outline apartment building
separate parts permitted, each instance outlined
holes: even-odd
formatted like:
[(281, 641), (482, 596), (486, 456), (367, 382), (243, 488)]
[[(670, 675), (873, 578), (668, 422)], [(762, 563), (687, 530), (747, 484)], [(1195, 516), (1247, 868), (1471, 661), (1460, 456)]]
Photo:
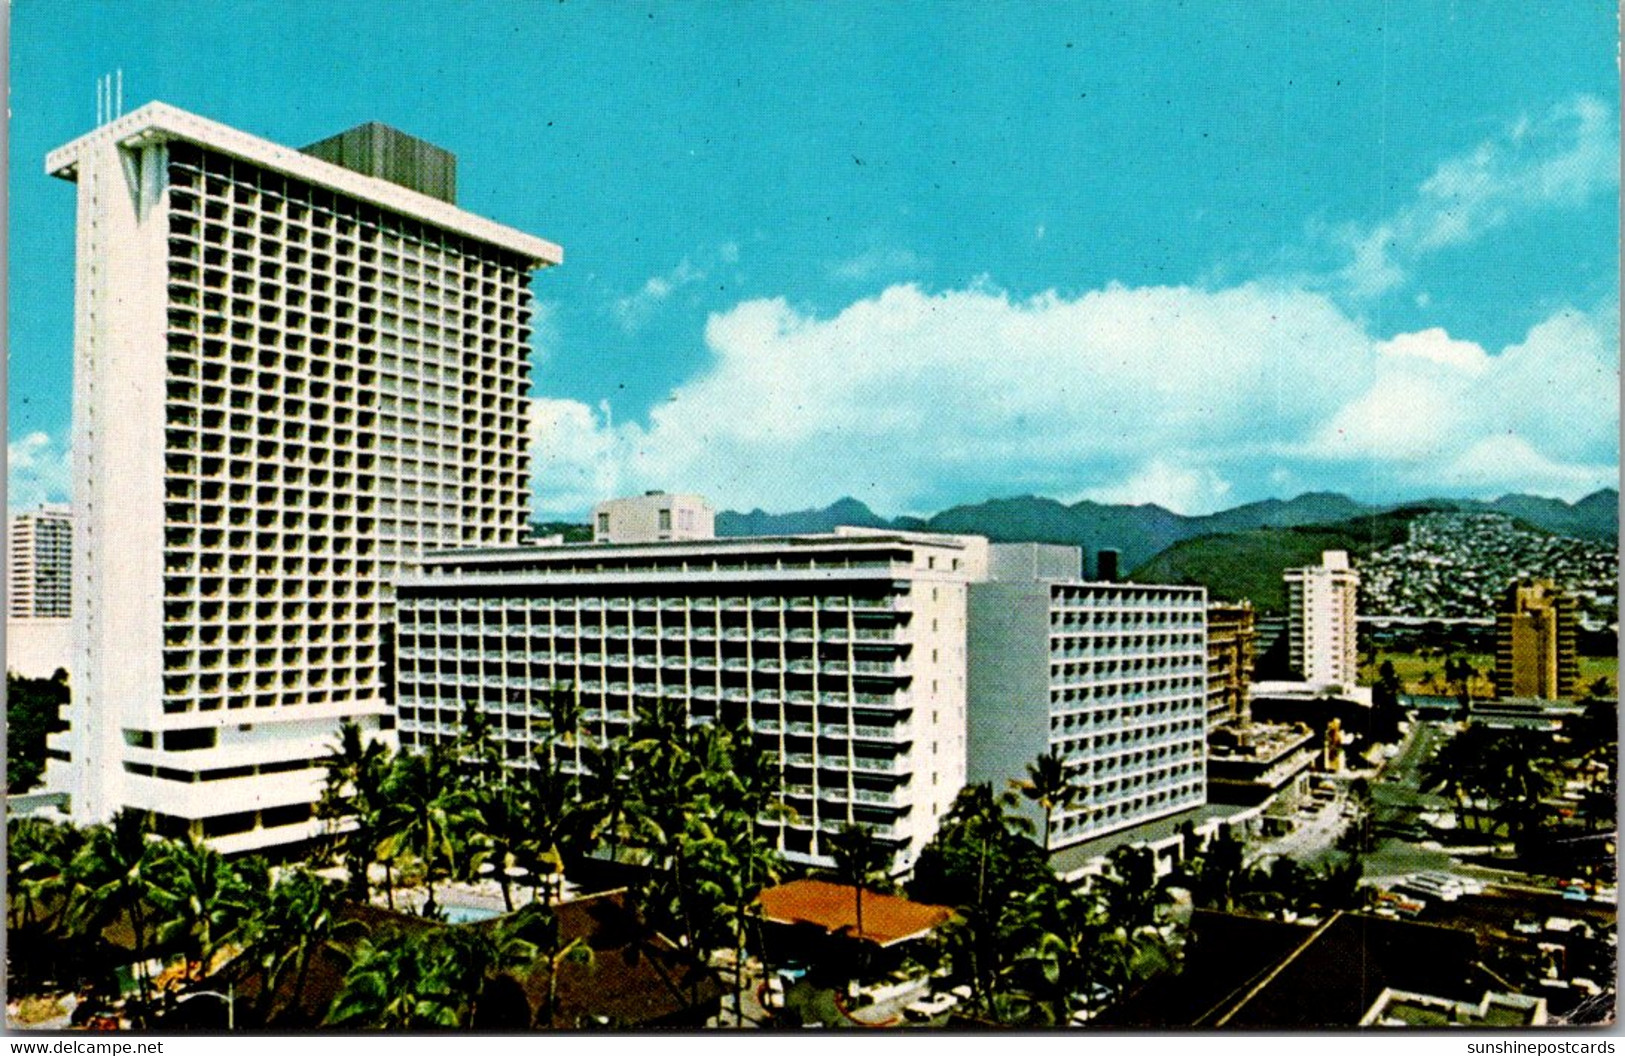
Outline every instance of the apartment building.
[(1549, 699), (1573, 698), (1579, 686), (1576, 601), (1548, 580), (1519, 581), (1510, 585), (1496, 614), (1496, 646), (1495, 683), (1497, 696)]
[(420, 552), (442, 546), (514, 546), (527, 530), (530, 274), (563, 258), (557, 246), (456, 207), (454, 158), (442, 149), (374, 124), (297, 151), (157, 102), (105, 124), (48, 155), (46, 172), (77, 185), (74, 432), (75, 526), (73, 701), (66, 714), (71, 729), (53, 739), (49, 787), (70, 793), (74, 818), (99, 822), (124, 806), (149, 811), (163, 833), (203, 835), (224, 851), (263, 847), (311, 836), (324, 756), (347, 719), (377, 738), (393, 736), (389, 689), (392, 578)]
[(71, 613), (71, 581), (73, 522), (70, 508), (64, 505), (46, 505), (38, 509), (13, 515), (9, 518), (7, 615), (14, 619), (48, 619), (69, 617)]
[[(1074, 548), (1013, 544), (991, 546), (988, 581), (970, 585), (968, 781), (1006, 789), (1039, 755), (1059, 755), (1079, 792), (1077, 800), (1051, 817), (1050, 851), (1200, 805), (1206, 801), (1205, 752), (1207, 697), (1206, 593), (1203, 588), (1082, 581), (1080, 553)], [(1040, 834), (1044, 827), (1040, 810), (1024, 801)]]
[(1324, 551), (1320, 565), (1285, 570), (1283, 577), (1287, 595), (1288, 664), (1305, 682), (1316, 685), (1353, 687), (1357, 681), (1356, 611), (1359, 576), (1344, 551)]
[(548, 702), (555, 691), (570, 692), (583, 710), (585, 734), (600, 743), (627, 734), (639, 709), (665, 698), (682, 702), (692, 721), (715, 721), (743, 731), (781, 758), (785, 801), (797, 815), (777, 828), (778, 845), (792, 862), (831, 865), (827, 837), (849, 823), (864, 824), (893, 847), (896, 872), (910, 868), (966, 779), (966, 625), (969, 585), (987, 575), (986, 539), (841, 528), (833, 535), (657, 541), (470, 550), (433, 554), (397, 580), (397, 705), (401, 746), (418, 748), (455, 735), (464, 705), (474, 701), (488, 715), (512, 765), (522, 766), (545, 737)]
[(1247, 713), (1249, 689), (1254, 673), (1257, 637), (1254, 611), (1250, 602), (1231, 603), (1212, 601), (1207, 607), (1208, 688), (1207, 721), (1210, 732), (1222, 724), (1241, 720)]

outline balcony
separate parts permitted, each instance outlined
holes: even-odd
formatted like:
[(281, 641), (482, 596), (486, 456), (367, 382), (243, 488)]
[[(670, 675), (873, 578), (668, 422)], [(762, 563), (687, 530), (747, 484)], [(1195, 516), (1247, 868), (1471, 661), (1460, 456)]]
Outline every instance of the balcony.
[(851, 668), (854, 673), (873, 676), (902, 677), (906, 673), (896, 662), (859, 660), (853, 663)]

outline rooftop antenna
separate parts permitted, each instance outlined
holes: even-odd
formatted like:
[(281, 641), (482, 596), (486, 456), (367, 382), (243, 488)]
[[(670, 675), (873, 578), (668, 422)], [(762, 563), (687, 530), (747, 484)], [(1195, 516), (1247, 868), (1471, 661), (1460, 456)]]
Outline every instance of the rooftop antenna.
[(105, 74), (96, 78), (96, 122), (97, 126), (121, 117), (123, 112), (122, 97), (122, 69), (118, 68), (114, 74)]

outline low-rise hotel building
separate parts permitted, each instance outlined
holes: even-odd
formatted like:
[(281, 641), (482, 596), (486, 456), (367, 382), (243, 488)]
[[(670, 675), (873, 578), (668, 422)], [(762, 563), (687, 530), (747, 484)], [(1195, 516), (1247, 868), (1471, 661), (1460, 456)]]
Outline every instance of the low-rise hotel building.
[(510, 548), (433, 553), (397, 580), (397, 716), (402, 747), (422, 747), (455, 734), (464, 705), (473, 701), (488, 715), (512, 765), (523, 765), (547, 734), (548, 702), (556, 691), (572, 693), (583, 711), (584, 733), (600, 742), (628, 734), (635, 714), (663, 697), (683, 702), (692, 720), (749, 729), (757, 745), (780, 756), (785, 801), (797, 815), (777, 827), (780, 846), (790, 861), (831, 865), (826, 839), (849, 823), (864, 824), (895, 848), (894, 870), (909, 869), (966, 780), (968, 587), (987, 575), (988, 545), (984, 538), (842, 529), (831, 535)]
[[(1207, 800), (1204, 755), (1207, 701), (1206, 593), (1204, 588), (1083, 581), (1077, 549), (1021, 544), (993, 546), (989, 581), (970, 586), (969, 682), (970, 690), (969, 782), (990, 782), (1001, 792), (1040, 755), (1059, 755), (1080, 792), (1074, 803), (1052, 814), (1049, 851), (1202, 805)], [(1041, 834), (1044, 827), (1040, 810), (1023, 800)]]

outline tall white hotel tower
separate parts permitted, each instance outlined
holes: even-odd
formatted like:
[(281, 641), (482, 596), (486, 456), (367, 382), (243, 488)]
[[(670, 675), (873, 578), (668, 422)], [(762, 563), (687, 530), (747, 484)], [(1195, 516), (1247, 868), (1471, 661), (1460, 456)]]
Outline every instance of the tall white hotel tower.
[(389, 696), (391, 580), (420, 550), (448, 546), (514, 546), (528, 529), (529, 273), (562, 260), (559, 247), (456, 208), (454, 156), (381, 125), (364, 125), (299, 152), (156, 102), (104, 125), (48, 155), (46, 172), (78, 184), (75, 328), (75, 602), (70, 729), (53, 740), (48, 787), (69, 792), (75, 819), (99, 822), (125, 806), (150, 812), (160, 832), (201, 835), (226, 852), (270, 846), (311, 836), (326, 755), (342, 720), (356, 720), (371, 736), (393, 737)]

